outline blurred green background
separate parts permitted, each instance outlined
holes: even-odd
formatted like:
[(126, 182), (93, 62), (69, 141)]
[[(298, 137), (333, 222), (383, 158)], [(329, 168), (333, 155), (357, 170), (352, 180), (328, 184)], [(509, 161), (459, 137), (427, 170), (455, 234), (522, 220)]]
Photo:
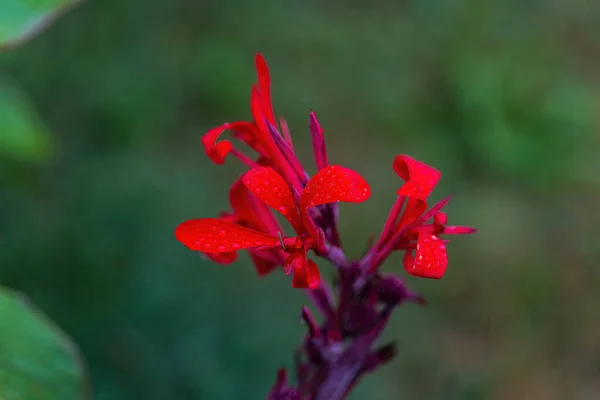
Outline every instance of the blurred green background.
[[(221, 168), (208, 162), (200, 143), (201, 134), (222, 122), (249, 118), (249, 91), (254, 79), (253, 54), (262, 51), (271, 67), (275, 111), (288, 119), (299, 153), (313, 173), (307, 111), (315, 109), (326, 132), (331, 161), (360, 171), (373, 186), (373, 197), (365, 204), (342, 206), (342, 233), (352, 255), (360, 255), (370, 234), (379, 232), (400, 182), (390, 167), (394, 155), (405, 152), (439, 168), (444, 176), (431, 201), (455, 194), (447, 210), (451, 223), (479, 227), (479, 235), (452, 239), (449, 269), (443, 281), (405, 279), (430, 301), (426, 309), (408, 304), (397, 312), (385, 337), (400, 340), (400, 356), (378, 373), (364, 379), (350, 399), (592, 399), (600, 396), (600, 246), (599, 70), (600, 60), (600, 3), (586, 0), (520, 1), (344, 1), (105, 0), (82, 4), (23, 47), (0, 56), (0, 81), (21, 89), (19, 93), (3, 92), (0, 127), (10, 125), (37, 132), (30, 143), (4, 137), (0, 155), (0, 283), (28, 294), (80, 347), (88, 368), (94, 399), (263, 399), (272, 385), (277, 367), (291, 364), (293, 350), (305, 331), (299, 321), (299, 307), (308, 301), (281, 272), (259, 280), (246, 258), (226, 268), (202, 260), (175, 240), (172, 230), (185, 219), (213, 216), (227, 208), (227, 187), (243, 169), (234, 160)], [(386, 263), (385, 270), (403, 273), (399, 254)], [(8, 105), (23, 101), (25, 117), (18, 119)], [(333, 270), (321, 264), (329, 277)]]

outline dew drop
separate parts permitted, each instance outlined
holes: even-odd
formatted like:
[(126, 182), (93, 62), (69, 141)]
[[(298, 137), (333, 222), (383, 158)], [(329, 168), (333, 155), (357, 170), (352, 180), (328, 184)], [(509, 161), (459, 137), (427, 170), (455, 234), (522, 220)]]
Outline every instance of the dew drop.
[(286, 207), (282, 205), (281, 207), (280, 205), (277, 209), (278, 211), (282, 213), (286, 213), (287, 212), (287, 208)]
[(212, 247), (210, 243), (205, 243), (204, 246), (206, 249), (210, 249)]
[(227, 247), (222, 245), (218, 247), (218, 250), (221, 252), (225, 252), (227, 249)]
[(226, 236), (226, 232), (225, 230), (221, 230), (219, 233), (219, 236), (223, 236), (222, 237)]
[(242, 246), (238, 243), (234, 242), (232, 245), (232, 246), (234, 249), (238, 249)]
[(263, 244), (263, 242), (261, 241), (255, 241), (255, 245), (258, 246), (264, 245)]

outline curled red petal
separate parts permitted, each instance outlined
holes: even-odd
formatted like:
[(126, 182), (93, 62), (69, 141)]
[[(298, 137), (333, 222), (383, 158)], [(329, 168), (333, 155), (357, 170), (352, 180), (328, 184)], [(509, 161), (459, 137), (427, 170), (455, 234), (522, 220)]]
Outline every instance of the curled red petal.
[(268, 66), (262, 55), (259, 52), (255, 57), (255, 63), (258, 79), (258, 89), (260, 97), (262, 109), (265, 117), (270, 123), (274, 125), (276, 124), (273, 112), (270, 89), (271, 81)]
[(178, 240), (191, 250), (200, 251), (207, 253), (215, 253), (234, 252), (241, 249), (262, 246), (276, 247), (281, 245), (278, 238), (256, 231), (241, 226), (234, 223), (214, 218), (187, 220), (175, 229), (175, 235)]
[(448, 262), (446, 247), (443, 241), (439, 239), (436, 235), (429, 233), (421, 233), (418, 238), (415, 257), (411, 261), (412, 255), (405, 255), (404, 262), (404, 267), (409, 274), (426, 278), (439, 279), (443, 276), (446, 270)]
[(398, 155), (394, 160), (393, 166), (394, 170), (398, 176), (407, 182), (413, 182), (421, 187), (421, 199), (426, 200), (441, 177), (441, 173), (436, 169), (420, 161), (418, 161), (407, 155)]
[(216, 164), (220, 165), (225, 162), (225, 158), (231, 151), (233, 147), (229, 140), (218, 140), (221, 134), (228, 130), (234, 131), (234, 136), (249, 145), (251, 148), (260, 153), (264, 152), (263, 146), (259, 137), (260, 133), (252, 123), (248, 122), (234, 122), (232, 123), (227, 123), (209, 130), (202, 138), (202, 142), (207, 156)]
[(232, 143), (228, 140), (223, 140), (219, 142), (217, 141), (219, 136), (226, 130), (229, 128), (224, 125), (212, 129), (207, 132), (202, 138), (203, 145), (205, 149), (207, 155), (215, 164), (222, 165), (225, 161), (225, 157), (228, 155), (232, 148)]
[(300, 231), (302, 228), (301, 218), (295, 202), (294, 197), (290, 188), (286, 181), (273, 169), (269, 167), (257, 167), (247, 172), (242, 178), (245, 185), (251, 193), (260, 199), (266, 204), (280, 213), (289, 221), (296, 231)]
[(302, 192), (300, 202), (303, 216), (307, 209), (314, 206), (341, 201), (346, 202), (358, 203), (367, 200), (370, 195), (370, 187), (363, 177), (356, 172), (350, 169), (336, 165), (331, 165), (322, 169), (311, 178)]

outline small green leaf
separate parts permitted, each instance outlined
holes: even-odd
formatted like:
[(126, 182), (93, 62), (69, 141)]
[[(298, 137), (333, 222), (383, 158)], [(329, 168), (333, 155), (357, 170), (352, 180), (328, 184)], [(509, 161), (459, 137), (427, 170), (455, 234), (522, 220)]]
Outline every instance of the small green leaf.
[(33, 163), (45, 162), (52, 155), (54, 148), (53, 138), (40, 119), (34, 108), (29, 102), (25, 95), (13, 86), (0, 81), (0, 158), (8, 157), (22, 162)]
[(0, 0), (0, 50), (14, 47), (28, 40), (47, 27), (71, 7), (81, 1), (79, 0)]
[(0, 400), (72, 400), (85, 398), (86, 387), (83, 377), (83, 369), (76, 349), (72, 343), (49, 319), (36, 309), (21, 295), (0, 287)]

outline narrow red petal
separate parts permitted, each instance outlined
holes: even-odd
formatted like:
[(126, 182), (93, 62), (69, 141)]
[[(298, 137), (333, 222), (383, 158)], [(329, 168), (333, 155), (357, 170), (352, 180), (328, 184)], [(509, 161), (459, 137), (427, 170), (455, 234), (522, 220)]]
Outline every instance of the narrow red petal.
[(266, 204), (282, 214), (291, 224), (297, 231), (302, 229), (301, 218), (289, 186), (285, 180), (274, 169), (267, 167), (257, 167), (247, 172), (242, 178), (245, 185), (251, 193), (260, 199)]
[(405, 268), (409, 274), (427, 278), (440, 279), (444, 274), (446, 270), (448, 262), (446, 247), (443, 241), (433, 234), (424, 233), (419, 235), (416, 250), (416, 255), (412, 263), (405, 263)]
[(446, 226), (444, 229), (443, 234), (461, 235), (464, 234), (472, 234), (477, 233), (477, 229), (471, 227), (463, 226)]
[(208, 253), (215, 253), (234, 252), (241, 249), (262, 246), (270, 246), (275, 247), (280, 246), (279, 238), (243, 227), (234, 223), (214, 218), (206, 218), (186, 221), (177, 227), (175, 231), (176, 238), (187, 247), (192, 250)]
[(427, 203), (423, 200), (413, 197), (409, 197), (406, 207), (404, 210), (397, 227), (397, 229), (401, 229), (416, 222), (423, 213), (427, 208)]
[(255, 84), (251, 91), (251, 111), (254, 118), (256, 124), (260, 130), (265, 133), (269, 132), (266, 119), (265, 111), (263, 108), (262, 101), (259, 90)]
[(426, 222), (433, 216), (445, 207), (448, 203), (451, 200), (452, 196), (448, 196), (437, 203), (430, 209), (427, 212), (423, 214), (419, 220), (419, 222), (423, 222), (422, 223)]
[(313, 150), (318, 171), (329, 165), (324, 134), (324, 132), (319, 123), (315, 113), (312, 111), (310, 111), (309, 118), (309, 127), (311, 134), (313, 146)]
[(285, 141), (292, 151), (294, 151), (294, 146), (290, 131), (287, 122), (284, 118), (280, 117), (279, 118), (279, 122), (283, 136)]
[(441, 177), (441, 173), (436, 169), (420, 161), (418, 161), (407, 155), (400, 155), (395, 158), (393, 165), (394, 170), (399, 177), (408, 182), (412, 181), (421, 187), (421, 199), (426, 200)]
[(331, 165), (322, 169), (311, 178), (302, 192), (300, 202), (303, 215), (308, 208), (319, 205), (324, 204), (342, 201), (356, 203), (362, 202), (368, 199), (370, 195), (370, 187), (363, 177), (353, 170), (336, 165)]
[(255, 62), (258, 78), (258, 88), (261, 100), (262, 109), (265, 116), (268, 121), (275, 126), (276, 124), (273, 112), (270, 89), (271, 81), (268, 66), (261, 54), (256, 54), (255, 58)]

